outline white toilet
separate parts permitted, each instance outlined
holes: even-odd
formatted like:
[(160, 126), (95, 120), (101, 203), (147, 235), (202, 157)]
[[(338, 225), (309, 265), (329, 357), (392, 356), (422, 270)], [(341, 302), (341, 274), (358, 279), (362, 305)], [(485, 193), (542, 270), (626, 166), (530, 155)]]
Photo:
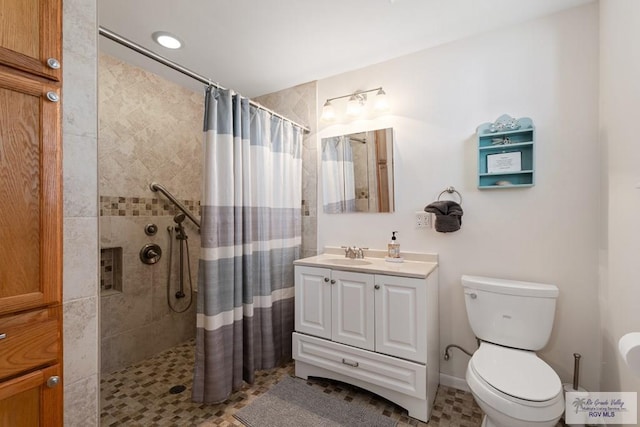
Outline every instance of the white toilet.
[(465, 275), (462, 280), (468, 317), (472, 330), (481, 343), (469, 362), (466, 374), (466, 380), (476, 401), (485, 414), (481, 427), (551, 427), (556, 425), (564, 410), (563, 386), (555, 371), (534, 353), (546, 345), (552, 329), (558, 288), (553, 285), (524, 282)]

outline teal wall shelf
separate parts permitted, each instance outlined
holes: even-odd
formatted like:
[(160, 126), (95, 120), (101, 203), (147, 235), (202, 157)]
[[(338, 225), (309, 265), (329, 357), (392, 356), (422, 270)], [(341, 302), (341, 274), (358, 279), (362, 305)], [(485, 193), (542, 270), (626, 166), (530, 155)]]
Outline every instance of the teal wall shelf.
[(526, 187), (532, 187), (535, 183), (535, 165), (534, 158), (535, 130), (532, 120), (526, 117), (518, 119), (514, 119), (508, 115), (503, 115), (492, 123), (485, 123), (477, 127), (478, 147), (478, 189), (498, 189)]

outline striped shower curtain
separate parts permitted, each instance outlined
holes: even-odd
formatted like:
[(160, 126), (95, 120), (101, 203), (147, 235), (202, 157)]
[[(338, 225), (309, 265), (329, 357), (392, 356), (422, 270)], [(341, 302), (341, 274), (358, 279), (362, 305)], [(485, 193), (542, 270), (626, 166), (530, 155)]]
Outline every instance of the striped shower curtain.
[(192, 399), (197, 402), (214, 403), (223, 401), (246, 382), (253, 383), (256, 370), (272, 368), (291, 358), (291, 336), (294, 325), (294, 286), (293, 261), (299, 257), (301, 241), (301, 166), (302, 132), (299, 128), (262, 110), (249, 105), (249, 101), (227, 90), (208, 88), (205, 101), (204, 148), (204, 178), (202, 198), (201, 243), (198, 284), (196, 356)]
[(348, 136), (329, 137), (322, 139), (322, 159), (321, 166), (323, 190), (323, 211), (326, 213), (336, 213), (355, 212), (355, 178), (353, 157), (353, 153), (350, 140)]

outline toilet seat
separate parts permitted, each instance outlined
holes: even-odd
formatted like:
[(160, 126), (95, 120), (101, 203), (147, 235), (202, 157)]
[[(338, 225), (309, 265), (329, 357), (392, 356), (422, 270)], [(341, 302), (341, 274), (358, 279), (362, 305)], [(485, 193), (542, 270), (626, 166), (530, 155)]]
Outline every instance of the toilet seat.
[(494, 417), (498, 414), (508, 417), (515, 422), (506, 424), (514, 426), (519, 424), (514, 421), (529, 423), (541, 423), (553, 421), (553, 426), (561, 416), (565, 408), (564, 398), (562, 393), (558, 393), (557, 397), (545, 402), (536, 402), (519, 399), (501, 392), (485, 382), (475, 371), (469, 363), (466, 375), (466, 380), (477, 403), (486, 414), (490, 414)]
[[(515, 420), (523, 421), (527, 423), (543, 423), (559, 419), (564, 410), (564, 401), (561, 383), (555, 372), (532, 352), (502, 347), (482, 341), (480, 348), (474, 353), (467, 368), (466, 379), (474, 397), (484, 411), (495, 411), (494, 415), (501, 414), (510, 418), (515, 426)], [(534, 376), (541, 374), (546, 381), (537, 380), (533, 391), (527, 390), (525, 382), (530, 380)], [(501, 390), (485, 378), (496, 381), (497, 385), (508, 392)], [(536, 400), (542, 396), (551, 396), (545, 400)], [(554, 375), (548, 375), (550, 370)]]
[(480, 347), (474, 354), (469, 363), (470, 368), (487, 384), (501, 393), (516, 399), (524, 404), (535, 406), (535, 402), (548, 402), (562, 392), (562, 385), (559, 378), (553, 369), (538, 357), (534, 352), (503, 347), (491, 343), (483, 342)]

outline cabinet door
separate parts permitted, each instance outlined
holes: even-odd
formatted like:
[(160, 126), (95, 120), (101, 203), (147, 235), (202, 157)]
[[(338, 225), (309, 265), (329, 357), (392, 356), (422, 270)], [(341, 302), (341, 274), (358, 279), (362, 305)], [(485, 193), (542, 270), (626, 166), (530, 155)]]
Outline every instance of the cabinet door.
[(322, 268), (309, 267), (303, 266), (295, 266), (295, 330), (301, 332), (324, 338), (331, 339), (331, 270)]
[(374, 350), (374, 279), (374, 275), (339, 271), (332, 271), (332, 339), (337, 342), (369, 350)]
[(0, 70), (0, 169), (0, 261), (0, 314), (59, 303), (61, 299), (61, 264), (62, 250), (61, 227), (62, 219), (60, 129), (59, 121), (60, 103), (50, 101), (47, 97), (48, 91), (59, 96), (59, 90), (56, 86), (29, 79), (16, 73)]
[(61, 59), (61, 0), (0, 0), (0, 14), (2, 25), (0, 25), (0, 63), (21, 70), (49, 78), (57, 81), (61, 80), (61, 68), (49, 65), (49, 58), (54, 59), (60, 63)]
[(0, 426), (41, 427), (57, 427), (63, 425), (62, 414), (62, 398), (61, 369), (59, 364), (48, 368), (32, 372), (12, 380), (0, 383)]
[(376, 351), (382, 353), (415, 361), (426, 364), (426, 333), (427, 329), (426, 300), (426, 282), (420, 279), (375, 275), (376, 288), (375, 303), (376, 310), (375, 333)]

